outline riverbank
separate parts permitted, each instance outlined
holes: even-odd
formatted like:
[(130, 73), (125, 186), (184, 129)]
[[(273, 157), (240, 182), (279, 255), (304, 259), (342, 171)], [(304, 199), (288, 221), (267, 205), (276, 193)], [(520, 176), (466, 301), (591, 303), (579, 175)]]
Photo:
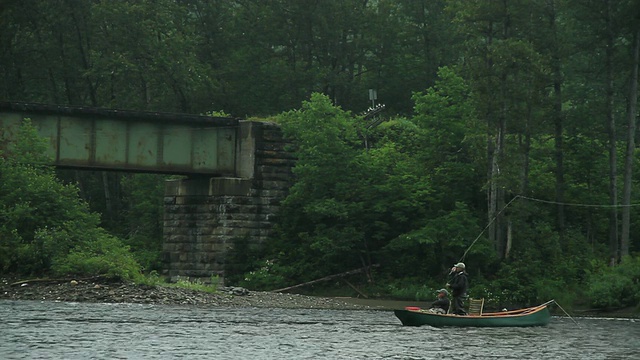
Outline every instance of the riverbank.
[[(253, 291), (237, 287), (224, 287), (213, 293), (180, 287), (154, 286), (99, 280), (55, 280), (17, 281), (13, 279), (0, 279), (0, 300), (26, 300), (68, 302), (123, 303), (168, 305), (182, 305), (235, 307), (284, 308), (315, 309), (375, 310), (390, 310), (411, 306), (428, 307), (430, 302), (424, 302), (311, 296), (297, 294)], [(637, 308), (627, 308), (606, 311), (580, 309), (571, 311), (573, 317), (599, 317), (640, 318), (640, 313)], [(552, 307), (552, 311), (560, 316), (566, 315), (558, 309)]]
[(233, 287), (220, 288), (217, 292), (212, 293), (179, 287), (157, 286), (142, 285), (130, 283), (101, 281), (96, 280), (32, 281), (17, 282), (7, 279), (0, 279), (0, 299), (9, 300), (28, 300), (70, 302), (125, 303), (175, 305), (219, 306), (230, 307), (294, 308), (317, 309), (339, 309), (362, 310), (374, 309), (377, 307), (351, 302), (347, 299), (309, 296), (284, 293), (249, 291), (243, 288)]

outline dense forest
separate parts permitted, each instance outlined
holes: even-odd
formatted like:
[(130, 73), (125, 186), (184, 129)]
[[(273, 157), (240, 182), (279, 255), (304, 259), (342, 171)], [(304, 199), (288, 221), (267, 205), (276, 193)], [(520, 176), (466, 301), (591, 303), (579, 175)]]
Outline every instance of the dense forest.
[[(501, 0), (140, 0), (136, 1), (10, 0), (0, 2), (0, 100), (199, 114), (219, 113), (280, 123), (298, 158), (291, 194), (283, 201), (274, 236), (260, 249), (243, 249), (229, 255), (248, 265), (229, 274), (232, 282), (255, 289), (273, 289), (363, 267), (370, 269), (356, 286), (372, 294), (431, 299), (453, 263), (465, 260), (471, 280), (471, 295), (500, 303), (522, 304), (557, 299), (564, 303), (603, 307), (637, 306), (640, 301), (640, 173), (635, 140), (636, 136), (640, 37), (640, 2), (629, 0)], [(137, 280), (160, 266), (163, 175), (54, 170), (44, 165), (36, 132), (27, 121), (19, 140), (0, 154), (0, 270), (4, 273), (28, 274), (105, 273)], [(385, 104), (385, 110), (373, 116), (363, 115), (371, 106)]]

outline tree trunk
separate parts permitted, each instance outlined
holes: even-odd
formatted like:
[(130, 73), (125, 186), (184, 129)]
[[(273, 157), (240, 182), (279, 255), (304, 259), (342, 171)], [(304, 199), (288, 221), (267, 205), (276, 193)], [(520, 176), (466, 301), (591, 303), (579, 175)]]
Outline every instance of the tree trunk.
[(494, 245), (494, 247), (497, 251), (496, 243), (497, 245), (496, 236), (496, 224), (494, 221), (497, 211), (496, 199), (497, 187), (496, 183), (497, 171), (494, 171), (497, 167), (494, 140), (490, 133), (487, 134), (487, 154), (488, 158), (487, 175), (488, 182), (487, 191), (487, 205), (488, 213), (487, 211), (489, 225), (488, 230), (489, 241)]
[[(91, 68), (90, 59), (89, 60), (90, 52), (89, 43), (90, 35), (86, 35), (87, 37), (87, 49), (85, 52), (85, 47), (83, 44), (83, 33), (88, 33), (87, 28), (81, 29), (80, 24), (80, 19), (76, 13), (76, 9), (73, 4), (70, 4), (71, 10), (70, 10), (78, 43), (77, 44), (83, 66), (84, 72), (88, 73)], [(98, 107), (97, 93), (96, 88), (89, 76), (85, 76), (85, 80), (87, 85), (87, 87), (92, 107)]]
[(103, 187), (105, 197), (106, 215), (106, 221), (109, 225), (110, 224), (112, 223), (113, 215), (113, 207), (110, 188), (109, 187), (108, 173), (106, 171), (102, 171)]
[[(506, 242), (506, 236), (505, 214), (501, 211), (505, 205), (505, 191), (501, 174), (500, 166), (504, 157), (504, 153), (506, 130), (506, 117), (507, 107), (505, 95), (503, 93), (503, 107), (500, 116), (495, 154), (495, 166), (492, 170), (494, 171), (493, 183), (495, 187), (495, 208), (498, 212), (496, 216), (496, 222), (495, 235), (498, 254), (501, 258), (505, 258)], [(507, 84), (503, 81), (503, 88), (504, 90)]]
[(564, 203), (564, 191), (565, 187), (564, 178), (563, 153), (563, 125), (562, 102), (562, 82), (561, 61), (559, 52), (560, 46), (558, 37), (555, 5), (554, 1), (550, 1), (550, 23), (554, 37), (552, 48), (553, 93), (553, 116), (555, 128), (555, 151), (556, 172), (555, 200), (557, 203), (557, 211), (556, 222), (561, 242), (563, 238), (565, 224)]
[[(486, 115), (487, 119), (487, 157), (488, 161), (487, 168), (487, 177), (488, 181), (487, 192), (487, 213), (489, 226), (488, 229), (488, 234), (490, 242), (494, 244), (494, 248), (497, 252), (497, 244), (496, 231), (497, 227), (494, 219), (497, 213), (497, 180), (498, 168), (496, 148), (497, 139), (494, 139), (492, 133), (492, 124), (491, 119), (493, 115), (492, 104), (493, 103), (489, 102)], [(489, 36), (486, 40), (489, 47), (492, 43), (491, 29), (493, 24), (489, 23), (487, 31)], [(491, 71), (493, 62), (490, 56), (487, 59), (487, 71)]]
[(529, 187), (530, 162), (531, 144), (531, 134), (532, 112), (532, 108), (529, 102), (528, 107), (525, 128), (524, 140), (521, 139), (519, 144), (522, 152), (522, 162), (523, 162), (521, 174), (520, 194), (527, 194)]
[(618, 232), (617, 205), (617, 171), (616, 138), (614, 110), (613, 58), (614, 42), (614, 37), (611, 13), (612, 9), (611, 1), (606, 2), (607, 11), (606, 15), (607, 31), (606, 59), (605, 63), (606, 69), (606, 111), (607, 125), (609, 140), (609, 194), (611, 209), (609, 213), (609, 241), (610, 263), (611, 266), (615, 265), (619, 259)]
[(630, 217), (631, 192), (633, 164), (635, 156), (636, 108), (637, 110), (638, 84), (638, 70), (640, 54), (640, 29), (637, 29), (635, 35), (631, 80), (629, 92), (629, 98), (627, 118), (628, 127), (627, 132), (627, 145), (625, 161), (624, 180), (622, 204), (623, 205), (622, 214), (622, 225), (620, 245), (620, 253), (621, 257), (629, 255)]
[[(497, 212), (495, 234), (498, 256), (503, 259), (506, 254), (506, 218), (504, 212), (500, 211), (505, 207), (505, 187), (502, 179), (500, 167), (505, 156), (505, 142), (507, 127), (507, 120), (509, 112), (508, 92), (507, 75), (506, 70), (502, 70), (503, 72), (500, 76), (501, 102), (501, 106), (499, 114), (499, 122), (497, 125), (497, 132), (498, 132), (495, 151), (495, 167), (492, 169), (495, 177), (493, 179), (495, 186), (495, 204)], [(505, 19), (503, 25), (503, 39), (508, 39), (510, 36), (510, 22), (507, 9), (507, 1), (505, 0), (502, 5), (505, 13)]]

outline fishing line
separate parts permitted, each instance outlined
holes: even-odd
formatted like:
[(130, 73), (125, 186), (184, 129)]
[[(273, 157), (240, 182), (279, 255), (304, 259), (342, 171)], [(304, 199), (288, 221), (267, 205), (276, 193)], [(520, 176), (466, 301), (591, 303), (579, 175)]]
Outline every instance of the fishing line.
[[(612, 205), (600, 205), (596, 204), (574, 203), (568, 203), (546, 200), (519, 195), (517, 195), (512, 199), (499, 211), (493, 217), (486, 226), (479, 234), (465, 251), (459, 262), (463, 261), (469, 251), (497, 218), (509, 205), (519, 198), (537, 202), (551, 204), (567, 206), (599, 208), (619, 208), (640, 206), (638, 203), (634, 204), (618, 205), (620, 204)], [(551, 300), (540, 306), (547, 305), (554, 302), (562, 311), (569, 318), (579, 327), (581, 327), (576, 320), (555, 300)]]
[(517, 198), (521, 198), (533, 201), (544, 203), (560, 205), (567, 206), (586, 207), (601, 208), (616, 208), (631, 207), (640, 206), (640, 203), (633, 204), (629, 204), (621, 205), (623, 204), (609, 205), (590, 204), (578, 203), (566, 203), (540, 199), (528, 197), (520, 195), (515, 195), (517, 196), (513, 199)]
[(482, 235), (490, 226), (505, 209), (514, 201), (523, 196), (517, 195), (502, 208), (490, 221), (471, 244), (464, 253), (463, 255), (458, 262), (462, 262), (465, 258), (468, 252), (479, 239)]
[(577, 321), (572, 318), (574, 317), (571, 317), (557, 301), (553, 300), (549, 301), (552, 302), (556, 304), (564, 313), (565, 314), (579, 327), (581, 326), (576, 322)]
[(567, 206), (583, 207), (598, 208), (616, 208), (633, 207), (640, 206), (640, 203), (630, 204), (620, 205), (622, 204), (610, 205), (591, 204), (579, 203), (569, 203), (546, 200), (529, 197), (521, 195), (517, 195), (498, 212), (495, 215), (466, 250), (463, 255), (458, 262), (462, 262), (465, 258), (468, 252), (497, 218), (512, 202), (519, 198), (537, 202), (551, 204)]

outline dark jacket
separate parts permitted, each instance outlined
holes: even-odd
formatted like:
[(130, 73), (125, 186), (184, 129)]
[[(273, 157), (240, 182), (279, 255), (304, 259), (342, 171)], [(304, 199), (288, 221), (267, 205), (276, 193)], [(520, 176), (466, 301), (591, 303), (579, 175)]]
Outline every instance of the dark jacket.
[(431, 304), (431, 308), (441, 308), (446, 312), (448, 311), (450, 304), (450, 300), (445, 296), (446, 297), (439, 298)]
[(468, 288), (468, 277), (465, 271), (460, 271), (455, 274), (451, 280), (450, 285), (452, 292), (452, 296), (455, 297), (465, 296), (467, 292)]

